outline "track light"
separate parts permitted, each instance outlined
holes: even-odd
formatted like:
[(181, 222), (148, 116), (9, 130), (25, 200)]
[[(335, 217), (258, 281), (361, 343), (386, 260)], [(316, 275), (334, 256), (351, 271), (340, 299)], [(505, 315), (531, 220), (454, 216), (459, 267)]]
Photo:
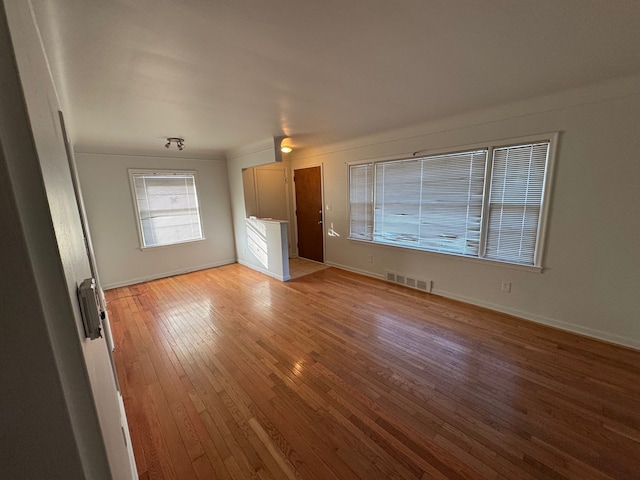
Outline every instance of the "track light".
[(168, 150), (169, 147), (170, 149), (171, 143), (176, 143), (178, 150), (182, 151), (184, 148), (184, 140), (183, 138), (173, 137), (168, 137), (165, 146)]

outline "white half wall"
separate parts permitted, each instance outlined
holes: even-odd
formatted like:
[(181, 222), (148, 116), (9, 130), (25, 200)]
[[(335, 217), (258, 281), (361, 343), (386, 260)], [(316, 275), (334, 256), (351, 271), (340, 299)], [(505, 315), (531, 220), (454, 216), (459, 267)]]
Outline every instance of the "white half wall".
[[(325, 225), (333, 225), (339, 236), (326, 236), (326, 263), (382, 278), (388, 270), (432, 280), (434, 293), (481, 305), (527, 319), (640, 349), (640, 188), (638, 184), (640, 179), (640, 77), (631, 77), (446, 119), (440, 121), (358, 139), (352, 141), (294, 152), (291, 168), (322, 164), (324, 168)], [(500, 264), (349, 240), (347, 162), (407, 156), (418, 150), (456, 148), (485, 141), (518, 137), (552, 131), (561, 131), (556, 163), (542, 274)], [(500, 291), (502, 281), (512, 282), (511, 294)]]
[[(78, 170), (103, 288), (107, 289), (201, 269), (236, 262), (226, 160), (222, 159), (203, 160), (199, 159), (76, 153)], [(197, 172), (197, 188), (203, 231), (205, 240), (169, 246), (141, 249), (139, 240), (128, 169), (188, 170)]]
[(227, 156), (228, 174), (228, 181), (230, 190), (236, 250), (239, 263), (277, 278), (277, 274), (272, 272), (264, 265), (264, 261), (257, 257), (249, 246), (249, 233), (246, 220), (247, 214), (245, 194), (243, 182), (243, 170), (253, 167), (271, 164), (282, 161), (281, 153), (277, 150), (273, 138), (232, 152), (228, 152)]

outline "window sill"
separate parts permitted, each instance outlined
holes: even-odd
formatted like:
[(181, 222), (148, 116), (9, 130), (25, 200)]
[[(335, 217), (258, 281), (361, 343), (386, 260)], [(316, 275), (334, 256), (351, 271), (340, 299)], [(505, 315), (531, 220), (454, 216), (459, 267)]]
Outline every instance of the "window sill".
[(169, 247), (173, 247), (201, 242), (207, 239), (203, 237), (199, 239), (181, 241), (183, 242), (177, 242), (169, 244), (158, 245), (146, 246), (141, 246), (137, 248), (142, 251), (161, 249)]
[(440, 252), (415, 248), (408, 246), (402, 246), (373, 241), (350, 238), (347, 238), (348, 241), (362, 244), (371, 245), (394, 249), (408, 250), (425, 254), (430, 256), (434, 256), (459, 259), (468, 262), (484, 264), (484, 265), (498, 267), (503, 267), (516, 270), (526, 271), (532, 273), (543, 273), (543, 267), (541, 266), (525, 265), (490, 259), (476, 257), (472, 257), (459, 254)]

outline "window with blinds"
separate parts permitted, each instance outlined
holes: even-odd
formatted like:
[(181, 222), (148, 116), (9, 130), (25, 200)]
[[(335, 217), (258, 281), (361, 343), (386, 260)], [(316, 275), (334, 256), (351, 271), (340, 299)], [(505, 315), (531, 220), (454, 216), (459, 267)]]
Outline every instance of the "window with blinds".
[(487, 258), (523, 264), (534, 265), (543, 196), (546, 166), (549, 152), (549, 142), (544, 143), (498, 148), (493, 151), (493, 160), (489, 201), (486, 249), (485, 256)]
[(195, 172), (186, 172), (130, 171), (131, 182), (141, 244), (143, 248), (181, 243), (203, 239), (196, 187)]
[(483, 194), (484, 176), (487, 154), (486, 150), (475, 151), (381, 163), (375, 165), (376, 176), (374, 209), (375, 213), (375, 223), (373, 239), (382, 243), (389, 243), (430, 250), (477, 256), (479, 245)]
[(550, 139), (533, 143), (522, 143), (506, 146), (488, 146), (467, 151), (389, 161), (373, 162), (349, 166), (350, 210), (350, 238), (378, 243), (528, 265), (539, 266), (538, 254), (546, 175), (550, 149)]
[(372, 235), (373, 227), (373, 188), (372, 179), (373, 171), (372, 164), (350, 165), (349, 177), (351, 186), (350, 191), (350, 238), (366, 240), (370, 240)]

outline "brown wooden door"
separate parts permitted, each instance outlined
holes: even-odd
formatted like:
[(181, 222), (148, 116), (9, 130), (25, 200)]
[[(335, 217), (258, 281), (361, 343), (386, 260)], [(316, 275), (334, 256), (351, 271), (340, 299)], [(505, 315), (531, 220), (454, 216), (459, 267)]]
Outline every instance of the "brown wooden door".
[(298, 256), (320, 262), (324, 262), (323, 247), (323, 215), (321, 181), (321, 166), (294, 170), (296, 205), (297, 230), (298, 238)]

